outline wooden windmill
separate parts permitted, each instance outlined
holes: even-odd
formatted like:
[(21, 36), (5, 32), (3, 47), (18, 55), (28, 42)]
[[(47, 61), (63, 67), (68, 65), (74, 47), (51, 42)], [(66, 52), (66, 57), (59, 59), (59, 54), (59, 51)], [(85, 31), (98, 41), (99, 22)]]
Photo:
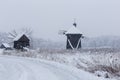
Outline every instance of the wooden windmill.
[(81, 32), (77, 29), (77, 24), (74, 22), (72, 27), (68, 30), (67, 31), (63, 30), (59, 31), (59, 35), (60, 34), (66, 35), (67, 38), (66, 49), (77, 49), (81, 48), (81, 40), (82, 36)]

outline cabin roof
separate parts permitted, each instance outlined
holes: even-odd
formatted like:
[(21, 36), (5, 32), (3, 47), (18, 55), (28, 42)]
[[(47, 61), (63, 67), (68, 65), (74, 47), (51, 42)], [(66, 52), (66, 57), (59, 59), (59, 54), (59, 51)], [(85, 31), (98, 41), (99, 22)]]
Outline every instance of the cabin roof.
[(24, 34), (27, 38), (28, 36), (23, 33), (18, 35), (12, 40), (14, 41), (18, 41)]
[(7, 48), (8, 47), (9, 47), (11, 46), (7, 43), (2, 43), (3, 46)]
[(81, 32), (74, 26), (73, 26), (66, 32), (64, 33), (66, 34), (81, 34)]

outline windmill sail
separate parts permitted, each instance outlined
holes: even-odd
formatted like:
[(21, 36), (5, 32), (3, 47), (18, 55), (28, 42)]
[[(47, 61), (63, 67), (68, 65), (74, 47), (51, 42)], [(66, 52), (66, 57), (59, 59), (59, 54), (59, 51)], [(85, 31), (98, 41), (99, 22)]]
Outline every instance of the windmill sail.
[(66, 32), (66, 30), (59, 30), (58, 34), (60, 35), (64, 35)]

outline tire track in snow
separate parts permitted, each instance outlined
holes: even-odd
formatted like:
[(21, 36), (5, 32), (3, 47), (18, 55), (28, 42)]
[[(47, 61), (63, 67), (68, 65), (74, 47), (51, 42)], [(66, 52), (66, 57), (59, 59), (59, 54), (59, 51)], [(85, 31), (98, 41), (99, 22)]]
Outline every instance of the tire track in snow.
[[(5, 73), (3, 74), (7, 76), (8, 77), (2, 76), (0, 76), (0, 80), (107, 80), (105, 79), (101, 79), (94, 76), (86, 72), (82, 71), (78, 71), (78, 69), (71, 67), (70, 67), (56, 63), (49, 61), (35, 59), (25, 58), (12, 57), (8, 57), (0, 56), (0, 74)], [(87, 78), (86, 76), (87, 74)]]
[(72, 71), (65, 70), (54, 65), (53, 65), (46, 63), (41, 62), (40, 64), (43, 64), (41, 65), (47, 68), (50, 68), (48, 69), (56, 75), (56, 76), (60, 78), (60, 80), (69, 80), (73, 79), (74, 80), (80, 80), (80, 78), (79, 77), (74, 75), (72, 72)]
[(19, 80), (36, 80), (33, 70), (31, 69), (27, 66), (25, 64), (19, 63), (19, 65), (20, 69), (18, 69), (22, 71), (22, 73), (19, 78)]

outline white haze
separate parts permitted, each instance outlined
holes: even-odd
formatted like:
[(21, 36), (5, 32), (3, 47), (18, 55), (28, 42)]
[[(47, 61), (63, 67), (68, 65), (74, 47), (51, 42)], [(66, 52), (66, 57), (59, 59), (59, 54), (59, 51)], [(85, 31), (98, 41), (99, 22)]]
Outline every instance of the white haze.
[(78, 28), (84, 35), (88, 37), (92, 37), (104, 35), (111, 35), (120, 36), (120, 30), (119, 32), (120, 26), (120, 1), (118, 0), (0, 0), (0, 32), (9, 32), (14, 29), (19, 29), (25, 27), (29, 27), (32, 29), (33, 29), (34, 36), (40, 38), (49, 39), (57, 41), (64, 41), (66, 37), (58, 35), (58, 31), (61, 29), (68, 29), (72, 26), (73, 20), (75, 17), (76, 19), (78, 24)]

